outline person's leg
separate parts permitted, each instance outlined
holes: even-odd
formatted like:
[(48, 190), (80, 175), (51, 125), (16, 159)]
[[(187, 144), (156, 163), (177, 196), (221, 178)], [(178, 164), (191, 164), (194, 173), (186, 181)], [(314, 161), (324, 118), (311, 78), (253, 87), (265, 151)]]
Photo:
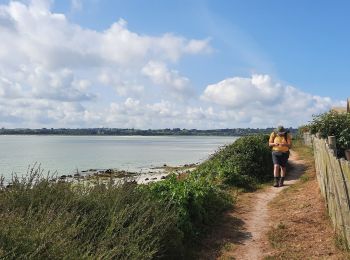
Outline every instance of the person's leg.
[(279, 181), (279, 185), (280, 187), (284, 185), (284, 181), (286, 174), (286, 167), (289, 155), (286, 153), (284, 153), (282, 158), (281, 167), (281, 177)]
[(280, 169), (280, 165), (276, 164), (274, 164), (274, 187), (278, 187), (279, 185), (279, 179)]
[(284, 181), (286, 174), (286, 166), (284, 165), (285, 166), (281, 166), (281, 177), (279, 181), (279, 185), (280, 187), (284, 185)]
[(279, 177), (280, 175), (280, 165), (276, 164), (274, 166), (274, 177)]
[(281, 177), (285, 177), (286, 175), (286, 167), (281, 167)]

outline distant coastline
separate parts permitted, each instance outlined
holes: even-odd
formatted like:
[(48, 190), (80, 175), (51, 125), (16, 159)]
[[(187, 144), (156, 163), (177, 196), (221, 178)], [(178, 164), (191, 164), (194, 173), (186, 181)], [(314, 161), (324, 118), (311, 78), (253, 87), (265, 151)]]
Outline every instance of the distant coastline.
[[(243, 136), (253, 134), (270, 134), (275, 128), (243, 128), (221, 129), (213, 129), (207, 130), (171, 128), (159, 129), (150, 129), (146, 130), (130, 128), (73, 128), (42, 128), (38, 129), (22, 128), (11, 129), (3, 128), (0, 129), (0, 135), (59, 135), (86, 136), (90, 135), (95, 136)], [(297, 129), (290, 128), (291, 133), (296, 133)]]

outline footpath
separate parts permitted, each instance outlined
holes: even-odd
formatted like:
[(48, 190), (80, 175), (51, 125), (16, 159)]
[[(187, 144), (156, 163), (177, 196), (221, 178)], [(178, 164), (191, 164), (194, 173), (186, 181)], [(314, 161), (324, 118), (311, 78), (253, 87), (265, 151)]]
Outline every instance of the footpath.
[(305, 148), (300, 148), (292, 152), (289, 161), (291, 166), (283, 188), (266, 187), (256, 192), (246, 193), (241, 193), (234, 209), (226, 214), (220, 224), (213, 228), (213, 232), (204, 242), (206, 246), (200, 254), (200, 259), (245, 259), (249, 260), (262, 259), (350, 259), (350, 254), (345, 252), (342, 248), (342, 243), (335, 234), (328, 218), (323, 199), (320, 194), (316, 177), (312, 154)]

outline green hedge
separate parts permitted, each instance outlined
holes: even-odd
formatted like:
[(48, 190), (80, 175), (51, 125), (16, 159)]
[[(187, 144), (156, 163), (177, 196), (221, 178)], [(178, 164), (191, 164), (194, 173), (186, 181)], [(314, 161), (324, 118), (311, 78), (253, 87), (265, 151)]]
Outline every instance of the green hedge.
[(199, 166), (197, 170), (198, 174), (209, 175), (215, 178), (219, 178), (225, 183), (234, 186), (248, 189), (252, 189), (256, 188), (257, 184), (270, 180), (272, 177), (272, 164), (271, 151), (268, 145), (269, 136), (265, 135), (252, 135), (239, 138), (238, 140), (231, 144), (224, 147), (217, 152), (208, 160)]
[(334, 111), (330, 111), (319, 115), (314, 116), (312, 121), (307, 126), (311, 133), (312, 134), (319, 134), (321, 138), (325, 138), (325, 139), (329, 136), (335, 136), (337, 144), (339, 154), (337, 155), (343, 156), (343, 149), (350, 149), (350, 113), (339, 113)]

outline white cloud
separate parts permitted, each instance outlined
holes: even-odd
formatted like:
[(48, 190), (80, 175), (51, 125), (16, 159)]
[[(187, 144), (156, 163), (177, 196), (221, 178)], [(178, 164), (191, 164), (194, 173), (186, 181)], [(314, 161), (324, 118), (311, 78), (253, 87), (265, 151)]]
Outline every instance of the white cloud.
[(66, 126), (70, 125), (78, 127), (85, 109), (83, 106), (78, 103), (66, 102), (50, 101), (41, 99), (25, 98), (20, 98), (12, 101), (6, 99), (0, 100), (0, 120), (3, 126), (13, 127), (12, 123), (16, 122), (16, 127), (26, 127), (31, 126), (31, 127), (54, 126)]
[[(6, 5), (0, 5), (0, 123), (6, 127), (92, 127), (97, 126), (153, 128), (181, 127), (192, 128), (259, 127), (271, 126), (282, 123), (296, 126), (309, 120), (313, 114), (325, 111), (336, 102), (330, 98), (311, 95), (296, 88), (273, 81), (269, 75), (255, 75), (246, 78), (238, 77), (229, 78), (206, 87), (199, 101), (196, 97), (190, 99), (193, 89), (189, 78), (173, 68), (185, 56), (211, 53), (210, 39), (190, 39), (171, 33), (155, 36), (141, 34), (128, 29), (126, 20), (121, 19), (103, 31), (95, 31), (70, 22), (64, 14), (53, 13), (50, 9), (51, 1), (33, 0), (29, 4), (13, 1)], [(82, 2), (72, 0), (72, 7), (80, 8)]]
[[(1, 8), (0, 24), (16, 29), (6, 33), (6, 38), (10, 39), (16, 45), (9, 45), (8, 41), (0, 45), (10, 50), (16, 48), (17, 52), (16, 56), (20, 55), (22, 59), (30, 59), (30, 62), (35, 62), (50, 68), (73, 67), (80, 67), (85, 68), (91, 66), (100, 66), (103, 64), (113, 63), (120, 66), (138, 66), (153, 57), (166, 61), (177, 61), (183, 54), (195, 54), (206, 52), (210, 49), (208, 40), (188, 40), (182, 37), (175, 36), (168, 34), (158, 37), (146, 36), (140, 35), (127, 29), (127, 24), (125, 20), (121, 19), (113, 24), (105, 31), (99, 32), (83, 28), (77, 25), (70, 23), (63, 14), (52, 13), (42, 5), (40, 0), (40, 5), (36, 2), (31, 4), (29, 7), (19, 2), (11, 2), (8, 6)], [(1, 59), (10, 60), (11, 53), (6, 52), (1, 52)]]
[(9, 80), (6, 78), (0, 76), (0, 97), (3, 98), (9, 98), (7, 99), (17, 98), (21, 96), (21, 91), (22, 91), (21, 87), (18, 83), (14, 83)]
[(194, 54), (204, 52), (210, 53), (213, 51), (209, 44), (210, 40), (208, 39), (204, 40), (190, 40), (188, 43), (185, 48), (185, 52), (188, 53)]
[(116, 70), (104, 69), (98, 76), (97, 78), (99, 83), (103, 84), (103, 85), (112, 87), (116, 91), (118, 95), (125, 97), (130, 96), (134, 96), (138, 97), (144, 94), (145, 87), (141, 82), (140, 84), (141, 81), (137, 79), (137, 75), (135, 73), (133, 79), (131, 75), (126, 76), (128, 73), (124, 71), (118, 70)]
[(83, 6), (82, 0), (71, 0), (71, 7), (72, 11), (78, 11), (82, 10)]
[(322, 97), (309, 94), (302, 91), (292, 86), (286, 85), (273, 81), (269, 75), (260, 75), (256, 74), (248, 78), (239, 77), (229, 78), (212, 85), (208, 85), (201, 96), (202, 100), (214, 104), (223, 109), (224, 117), (228, 120), (233, 119), (234, 121), (259, 126), (272, 126), (281, 123), (281, 124), (297, 126), (310, 120), (314, 114), (326, 111), (340, 101), (335, 101), (327, 97)]
[(71, 70), (65, 69), (53, 72), (49, 72), (41, 67), (37, 67), (33, 73), (29, 74), (27, 81), (33, 87), (31, 92), (34, 97), (40, 98), (57, 100), (66, 101), (82, 101), (91, 100), (97, 97), (95, 94), (87, 92), (88, 87), (91, 83), (85, 79), (76, 79), (74, 74)]
[(243, 78), (239, 77), (229, 78), (222, 81), (216, 84), (211, 85), (207, 86), (202, 96), (202, 99), (210, 101), (217, 104), (222, 105), (233, 108), (238, 108), (244, 106), (254, 105), (261, 104), (270, 104), (276, 102), (277, 98), (282, 98), (280, 94), (283, 90), (279, 84), (272, 82), (270, 76), (266, 75), (254, 75), (250, 78)]
[(69, 22), (63, 14), (52, 13), (49, 8), (51, 1), (33, 1), (28, 5), (18, 2), (11, 2), (7, 5), (2, 5), (0, 11), (0, 25), (4, 26), (9, 30), (2, 29), (2, 40), (0, 44), (0, 58), (3, 64), (15, 66), (16, 64), (27, 63), (40, 65), (50, 69), (75, 68), (108, 67), (112, 66), (128, 68), (139, 67), (153, 59), (165, 61), (176, 61), (185, 54), (196, 54), (208, 52), (210, 48), (208, 40), (200, 40), (188, 39), (167, 33), (158, 37), (143, 35), (128, 30), (126, 21), (121, 19), (110, 26), (107, 30), (100, 32), (84, 28)]
[[(160, 114), (166, 114), (166, 108), (155, 104), (160, 103), (158, 89), (154, 84), (155, 76), (149, 81), (141, 71), (150, 61), (164, 66), (158, 82), (167, 90), (181, 96), (189, 89), (189, 80), (176, 71), (168, 69), (169, 65), (179, 61), (184, 56), (211, 53), (210, 40), (189, 39), (171, 33), (155, 36), (141, 34), (129, 30), (125, 20), (120, 19), (103, 31), (95, 31), (70, 22), (64, 14), (55, 13), (51, 11), (52, 0), (33, 0), (26, 3), (14, 1), (0, 6), (0, 119), (4, 125), (13, 127), (20, 126), (29, 127), (50, 125), (85, 126), (103, 125), (108, 123), (104, 117), (108, 117), (110, 103), (118, 104), (126, 114), (142, 115), (145, 105), (150, 110), (160, 109)], [(82, 0), (71, 0), (71, 11), (82, 9)], [(141, 100), (141, 97), (146, 98), (148, 103), (137, 104), (136, 100)], [(125, 103), (119, 102), (122, 98), (126, 99)]]
[(192, 91), (190, 87), (190, 80), (187, 78), (179, 75), (179, 72), (175, 70), (169, 70), (165, 63), (160, 62), (150, 61), (147, 65), (142, 68), (142, 73), (146, 76), (150, 78), (153, 83), (162, 86), (166, 88), (177, 95), (182, 96), (191, 94)]
[[(128, 98), (122, 103), (112, 103), (109, 110), (106, 112), (107, 118), (106, 120), (107, 124), (119, 127), (131, 127), (147, 129), (150, 128), (169, 128), (181, 126), (191, 128), (207, 128), (209, 123), (205, 119), (206, 115), (204, 110), (200, 107), (191, 107), (187, 106), (185, 107), (175, 103), (165, 100), (153, 103), (146, 103), (136, 99)], [(201, 115), (197, 116), (197, 109)]]

